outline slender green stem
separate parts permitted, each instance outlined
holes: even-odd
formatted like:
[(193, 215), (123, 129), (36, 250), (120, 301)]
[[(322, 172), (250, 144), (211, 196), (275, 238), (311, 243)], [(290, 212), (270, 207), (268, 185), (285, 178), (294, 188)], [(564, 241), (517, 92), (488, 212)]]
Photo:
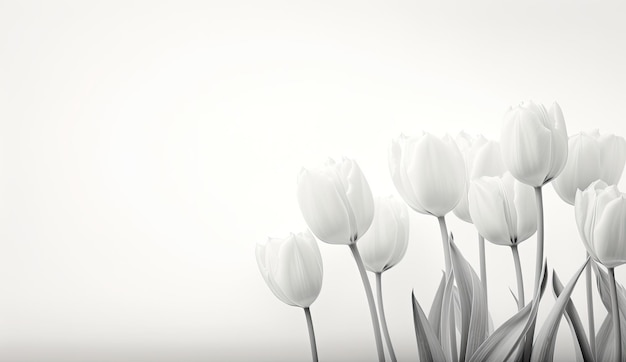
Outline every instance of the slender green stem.
[(445, 220), (445, 216), (440, 216), (438, 218), (443, 246), (445, 261), (446, 271), (446, 275), (450, 275), (451, 270), (451, 266), (450, 249), (448, 235), (447, 228)]
[(314, 330), (310, 311), (309, 307), (306, 307), (302, 309), (304, 309), (305, 315), (307, 322), (311, 348), (312, 356), (312, 360), (313, 362), (317, 362), (318, 360), (317, 348), (316, 343), (315, 334)]
[(515, 266), (517, 280), (518, 292), (518, 310), (520, 310), (524, 307), (525, 303), (525, 299), (523, 281), (522, 271), (519, 254), (517, 244), (512, 244), (511, 249)]
[[(544, 236), (544, 216), (542, 190), (542, 186), (534, 187), (536, 200), (537, 212), (537, 246), (536, 257), (535, 280), (535, 285), (533, 297), (534, 299), (539, 291), (540, 281), (543, 262)], [(526, 336), (523, 361), (530, 361), (536, 323), (536, 320), (532, 322)]]
[(612, 302), (611, 306), (612, 308), (611, 317), (612, 315), (612, 322), (614, 343), (616, 356), (615, 361), (622, 362), (622, 355), (620, 320), (618, 302), (615, 277), (614, 272), (614, 268), (608, 268), (608, 272), (610, 279), (610, 290)]
[(485, 307), (487, 311), (488, 309), (487, 286), (486, 264), (485, 249), (485, 241), (484, 237), (479, 234), (478, 233), (479, 247), (480, 269), (481, 277), (481, 281), (483, 288), (485, 292), (486, 299), (485, 300)]
[(382, 329), (390, 356), (392, 362), (396, 362), (397, 361), (388, 330), (385, 313), (384, 310), (382, 292), (382, 272), (375, 272), (376, 278), (378, 309), (381, 321)]
[[(591, 348), (591, 352), (595, 359), (596, 356), (596, 350), (595, 329), (595, 325), (593, 309), (593, 299), (592, 290), (593, 292), (592, 283), (592, 265), (593, 261), (591, 259), (586, 268), (586, 288), (587, 308), (589, 328), (589, 337)], [(588, 252), (586, 252), (586, 258), (590, 258)]]
[(535, 293), (539, 290), (539, 286), (540, 280), (543, 261), (544, 243), (544, 222), (543, 207), (542, 186), (534, 187), (535, 191), (537, 211), (537, 246), (536, 257), (535, 280), (535, 287), (534, 289)]
[(367, 298), (371, 316), (375, 338), (379, 361), (383, 362), (385, 359), (378, 317), (376, 310), (374, 299), (370, 283), (365, 270), (363, 262), (358, 249), (356, 243), (351, 243), (349, 246), (354, 258), (362, 280)]

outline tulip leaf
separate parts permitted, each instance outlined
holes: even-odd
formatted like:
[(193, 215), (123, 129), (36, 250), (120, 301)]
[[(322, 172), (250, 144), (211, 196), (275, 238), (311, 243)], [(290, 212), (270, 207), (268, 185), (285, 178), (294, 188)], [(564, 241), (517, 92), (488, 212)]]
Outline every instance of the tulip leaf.
[[(608, 314), (601, 326), (596, 338), (597, 344), (597, 361), (613, 361), (616, 359), (611, 314)], [(623, 337), (626, 332), (626, 319), (622, 317), (620, 323), (620, 327), (622, 338), (622, 360), (626, 361), (626, 345)]]
[(483, 342), (469, 360), (471, 362), (479, 362), (483, 361), (496, 362), (515, 360), (517, 356), (513, 353), (519, 352), (518, 348), (521, 342), (535, 320), (539, 306), (539, 302), (546, 286), (547, 280), (546, 270), (547, 266), (544, 261), (539, 289), (534, 300), (523, 308), (517, 313), (498, 328)]
[[(611, 310), (610, 281), (608, 274), (600, 268), (598, 266), (596, 263), (593, 263), (594, 272), (597, 277), (598, 290), (600, 294), (602, 301), (609, 314)], [(621, 314), (626, 316), (626, 291), (622, 285), (616, 282), (616, 287), (618, 299), (618, 303), (619, 309)]]
[(555, 304), (548, 315), (544, 323), (535, 340), (532, 351), (531, 362), (546, 361), (552, 361), (554, 356), (554, 350), (556, 341), (557, 331), (564, 312), (567, 306), (570, 301), (570, 297), (575, 285), (583, 271), (589, 261), (589, 257), (570, 280), (557, 299)]
[[(597, 335), (596, 342), (597, 360), (601, 361), (608, 360), (614, 360), (614, 350), (613, 333), (611, 316), (612, 310), (611, 306), (610, 287), (610, 280), (608, 274), (604, 271), (595, 263), (593, 263), (594, 272), (597, 277), (597, 286), (603, 303), (609, 314), (607, 317), (608, 321), (605, 320)], [(622, 356), (626, 358), (626, 292), (623, 286), (616, 282), (616, 287), (618, 298), (618, 303), (620, 318), (620, 326), (622, 341)], [(602, 329), (606, 327), (606, 331)]]
[(441, 341), (440, 333), (441, 329), (440, 327), (441, 323), (442, 307), (444, 292), (446, 285), (446, 280), (445, 273), (442, 273), (442, 275), (440, 283), (432, 303), (429, 314), (428, 319), (433, 330), (438, 339)]
[[(570, 297), (565, 310), (566, 321), (567, 319), (575, 343), (579, 348), (576, 349), (577, 360), (594, 361), (595, 359), (591, 350), (582, 322), (575, 306)], [(564, 288), (556, 272), (553, 272), (553, 289), (554, 293), (557, 298), (560, 296)]]
[(452, 235), (450, 239), (452, 265), (459, 292), (461, 319), (460, 361), (465, 361), (467, 357), (471, 357), (481, 344), (487, 339), (488, 331), (488, 316), (486, 306), (486, 295), (479, 277), (454, 243)]
[(427, 318), (417, 300), (415, 297), (414, 292), (412, 292), (412, 303), (414, 323), (419, 356), (419, 360), (424, 362), (439, 361), (445, 361), (446, 359), (438, 338), (434, 332)]
[(442, 305), (442, 311), (440, 329), (440, 339), (442, 348), (448, 361), (456, 362), (458, 358), (457, 352), (455, 318), (453, 314), (455, 310), (454, 301), (454, 273), (453, 269), (447, 277), (446, 286), (444, 290)]

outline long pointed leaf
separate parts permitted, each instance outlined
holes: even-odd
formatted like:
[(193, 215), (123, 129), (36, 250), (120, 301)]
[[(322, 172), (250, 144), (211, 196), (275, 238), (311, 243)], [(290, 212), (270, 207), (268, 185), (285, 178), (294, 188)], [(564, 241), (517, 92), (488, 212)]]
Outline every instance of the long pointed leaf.
[[(587, 337), (577, 310), (570, 297), (565, 310), (565, 315), (575, 341), (579, 348), (577, 350), (577, 360), (579, 355), (584, 361), (594, 361), (595, 359), (591, 350)], [(553, 290), (557, 298), (560, 296), (564, 288), (556, 272), (553, 272)]]
[(455, 322), (452, 315), (454, 311), (454, 270), (452, 270), (447, 278), (442, 304), (442, 312), (440, 330), (440, 339), (442, 348), (448, 361), (456, 362), (458, 359), (456, 343), (456, 337)]
[(545, 289), (547, 281), (547, 277), (546, 270), (547, 266), (544, 261), (539, 289), (534, 300), (508, 320), (488, 337), (472, 356), (469, 362), (479, 362), (483, 361), (494, 362), (500, 362), (509, 360), (512, 355), (515, 360), (514, 352), (517, 352), (520, 343), (534, 321), (538, 311), (540, 299)]
[[(597, 361), (613, 361), (616, 359), (611, 315), (609, 314), (605, 319), (597, 335), (596, 341), (598, 346), (597, 353)], [(621, 317), (620, 328), (622, 336), (626, 333), (626, 319), (622, 318)], [(622, 361), (626, 361), (626, 345), (624, 342), (624, 338), (622, 338)]]
[(459, 296), (461, 311), (461, 338), (460, 361), (465, 361), (465, 359), (471, 357), (482, 343), (486, 340), (488, 331), (488, 316), (486, 306), (486, 294), (483, 288), (483, 284), (475, 271), (463, 256), (451, 236), (450, 241), (452, 264), (459, 292)]
[(446, 285), (446, 280), (445, 273), (442, 273), (442, 275), (440, 283), (432, 303), (429, 313), (428, 319), (433, 331), (439, 340), (441, 342), (440, 336), (442, 308), (444, 292)]
[(412, 292), (412, 304), (415, 330), (419, 356), (419, 360), (425, 362), (442, 361), (446, 360), (445, 356), (438, 339), (433, 330), (425, 314), (415, 297), (414, 292)]
[[(612, 311), (611, 307), (610, 286), (610, 280), (608, 274), (595, 263), (593, 265), (595, 273), (597, 277), (597, 284), (601, 299), (610, 316)], [(626, 361), (626, 291), (622, 285), (616, 282), (616, 288), (618, 299), (618, 303), (620, 318), (620, 326), (622, 341), (622, 355)], [(610, 360), (614, 360), (614, 353), (613, 340), (612, 336), (613, 332), (611, 327), (608, 332), (609, 337), (609, 341), (603, 341), (599, 339), (601, 337), (596, 338), (598, 360), (604, 360), (600, 358), (601, 354), (611, 354)], [(601, 352), (601, 348), (608, 349)], [(612, 321), (609, 322), (612, 327)]]
[(552, 362), (554, 355), (554, 351), (556, 340), (557, 330), (566, 307), (570, 300), (571, 294), (577, 281), (588, 262), (589, 257), (570, 280), (565, 288), (557, 299), (555, 304), (548, 315), (543, 325), (536, 338), (533, 348), (531, 358), (531, 362), (547, 361)]

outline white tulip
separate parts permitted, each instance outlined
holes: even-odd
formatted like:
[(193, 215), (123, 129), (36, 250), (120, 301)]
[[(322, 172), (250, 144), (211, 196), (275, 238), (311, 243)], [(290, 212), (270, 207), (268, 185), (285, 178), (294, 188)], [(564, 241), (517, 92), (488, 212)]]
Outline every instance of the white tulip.
[(548, 113), (543, 105), (529, 101), (509, 110), (505, 116), (500, 138), (503, 163), (517, 180), (534, 187), (540, 187), (558, 176), (564, 167), (567, 160), (568, 140), (566, 127), (561, 109), (555, 101)]
[(340, 163), (336, 163), (331, 159), (323, 166), (312, 169), (302, 169), (298, 178), (298, 202), (304, 218), (312, 232), (322, 241), (333, 244), (350, 244), (356, 242), (367, 230), (370, 226), (374, 215), (373, 197), (369, 185), (357, 163), (351, 159), (343, 158)]
[(256, 258), (259, 269), (264, 279), (271, 290), (280, 300), (289, 305), (307, 308), (313, 303), (320, 293), (323, 274), (323, 268), (321, 256), (316, 240), (310, 232), (306, 231), (296, 235), (292, 234), (283, 239), (275, 238), (268, 238), (266, 242), (258, 243), (256, 249)]
[(594, 181), (600, 179), (601, 173), (601, 149), (598, 140), (590, 134), (581, 132), (577, 135), (570, 137), (568, 143), (568, 158), (565, 166), (562, 172), (553, 182), (553, 186), (558, 195), (566, 202), (573, 206), (575, 199), (577, 189), (584, 190)]
[(507, 172), (501, 177), (492, 177), (484, 176), (471, 181), (469, 191), (469, 211), (476, 228), (483, 237), (493, 243), (506, 246), (516, 245), (532, 236), (537, 228), (537, 208), (533, 188), (517, 181)]
[(608, 268), (613, 268), (626, 262), (626, 195), (620, 192), (616, 185), (609, 186), (602, 180), (593, 182), (585, 191), (577, 190), (575, 202), (575, 212), (577, 224), (581, 238), (589, 254), (595, 260)]
[(601, 164), (600, 168), (601, 172), (600, 178), (609, 185), (617, 185), (622, 175), (626, 161), (626, 140), (622, 137), (611, 134), (607, 135), (601, 135), (596, 131), (592, 133), (593, 137), (597, 139), (600, 145), (601, 157)]
[(395, 186), (399, 193), (411, 208), (421, 213), (442, 217), (453, 209), (461, 199), (466, 187), (464, 160), (455, 142), (447, 134), (442, 140), (428, 133), (423, 133), (415, 137), (409, 137), (402, 135), (393, 141), (389, 153), (389, 160), (390, 172)]
[(405, 254), (408, 246), (409, 226), (409, 220), (408, 211), (405, 203), (392, 196), (387, 197), (377, 197), (375, 200), (375, 211), (372, 225), (359, 241), (359, 249), (366, 268), (370, 271), (376, 273), (380, 273), (389, 269), (401, 261)]
[(466, 190), (463, 194), (462, 198), (453, 211), (456, 216), (465, 221), (471, 223), (472, 221), (468, 206), (468, 199), (467, 195), (470, 181), (483, 176), (501, 176), (506, 170), (503, 164), (500, 151), (499, 144), (496, 142), (488, 140), (483, 136), (479, 134), (475, 138), (464, 132), (457, 134), (456, 142), (463, 156), (465, 162), (466, 176)]

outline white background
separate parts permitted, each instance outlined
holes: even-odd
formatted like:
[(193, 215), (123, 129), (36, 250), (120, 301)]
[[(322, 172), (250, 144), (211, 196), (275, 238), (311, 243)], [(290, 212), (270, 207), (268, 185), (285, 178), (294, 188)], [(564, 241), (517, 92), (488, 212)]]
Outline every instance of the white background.
[[(300, 309), (287, 306), (272, 295), (257, 270), (254, 251), (256, 241), (305, 228), (295, 197), (297, 174), (301, 167), (344, 155), (357, 159), (376, 194), (395, 193), (387, 169), (387, 147), (393, 137), (425, 130), (440, 135), (464, 130), (497, 139), (502, 116), (508, 107), (528, 98), (548, 104), (557, 99), (563, 109), (569, 133), (599, 128), (601, 132), (625, 135), (624, 110), (626, 91), (624, 6), (569, 1), (509, 3), (494, 2), (449, 3), (334, 1), (308, 2), (274, 1), (157, 2), (1, 1), (0, 12), (0, 361), (104, 361), (309, 360), (310, 354), (304, 316)], [(325, 272), (323, 290), (312, 308), (321, 361), (349, 361), (376, 359), (374, 340), (361, 282), (347, 247), (321, 244)], [(436, 219), (411, 212), (411, 241), (404, 261), (384, 275), (386, 307), (391, 335), (400, 360), (415, 360), (417, 352), (411, 318), (410, 293), (413, 288), (425, 311), (429, 310), (444, 265)], [(546, 224), (546, 257), (565, 283), (583, 261), (584, 251), (574, 224), (573, 208), (561, 201), (550, 185), (545, 188)], [(487, 244), (489, 297), (496, 326), (517, 310), (508, 289), (517, 290), (509, 249)], [(477, 266), (476, 236), (472, 226), (449, 215), (448, 223), (466, 257)], [(528, 298), (532, 295), (535, 237), (520, 245)], [(572, 340), (563, 322), (557, 347), (559, 358), (571, 359)], [(582, 282), (574, 294), (581, 317), (587, 321)], [(606, 313), (596, 297), (597, 327)], [(540, 320), (554, 301), (547, 291)], [(626, 283), (626, 267), (617, 269), (618, 282)]]

